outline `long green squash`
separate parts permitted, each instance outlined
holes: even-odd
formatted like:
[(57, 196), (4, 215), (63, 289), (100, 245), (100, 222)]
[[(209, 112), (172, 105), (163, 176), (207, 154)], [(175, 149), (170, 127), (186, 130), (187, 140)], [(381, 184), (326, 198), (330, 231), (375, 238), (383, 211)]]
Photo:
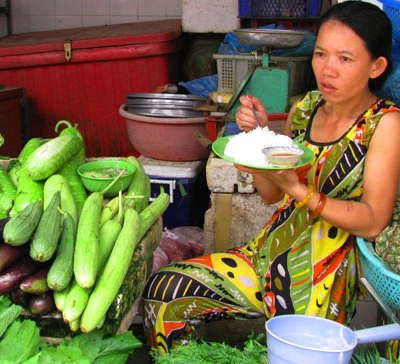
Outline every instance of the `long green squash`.
[(82, 180), (77, 171), (78, 166), (77, 162), (73, 159), (69, 160), (57, 173), (62, 175), (67, 181), (74, 199), (77, 208), (78, 216), (79, 218), (82, 211), (85, 202), (88, 196), (85, 188), (83, 184)]
[(26, 170), (31, 178), (36, 181), (43, 180), (55, 173), (72, 157), (80, 151), (82, 147), (82, 142), (80, 138), (75, 134), (68, 134), (59, 136), (38, 147), (27, 159), (26, 164)]
[(13, 246), (18, 246), (27, 243), (31, 238), (33, 236), (41, 218), (43, 213), (43, 202), (40, 200), (38, 200), (27, 206), (22, 210), (13, 216), (6, 224), (4, 228), (3, 235), (5, 242)]
[(88, 303), (81, 317), (81, 332), (89, 332), (95, 329), (106, 313), (113, 301), (119, 290), (127, 273), (135, 248), (139, 241), (138, 237), (140, 226), (140, 220), (139, 215), (134, 209), (128, 208), (125, 213), (123, 227), (119, 235), (114, 247), (89, 299)]
[(160, 193), (154, 201), (143, 210), (140, 214), (141, 226), (140, 224), (139, 241), (140, 241), (147, 231), (152, 225), (165, 211), (168, 207), (170, 203), (170, 196), (165, 192), (163, 187), (161, 185), (160, 189)]
[(34, 151), (42, 145), (49, 141), (48, 139), (32, 138), (25, 145), (18, 157), (18, 161), (20, 162), (18, 178), (18, 183), (15, 202), (9, 214), (11, 216), (13, 216), (22, 210), (27, 206), (32, 203), (38, 200), (43, 201), (43, 193), (44, 181), (35, 181), (31, 179), (26, 171), (25, 165), (28, 158)]
[(25, 167), (25, 163), (21, 165), (19, 178), (18, 183), (16, 199), (14, 204), (9, 214), (10, 216), (14, 216), (17, 213), (21, 211), (27, 206), (35, 201), (40, 200), (43, 202), (44, 198), (44, 181), (34, 181), (28, 174)]
[(60, 137), (61, 135), (70, 134), (76, 134), (82, 142), (82, 147), (80, 151), (74, 156), (71, 158), (77, 163), (78, 167), (83, 164), (84, 164), (86, 159), (85, 150), (84, 140), (82, 135), (78, 129), (78, 124), (75, 124), (75, 126), (72, 126), (70, 122), (66, 120), (60, 120), (56, 125), (55, 130), (58, 134), (58, 129), (60, 125), (64, 124), (68, 126), (59, 133)]
[(61, 209), (66, 212), (68, 212), (73, 219), (76, 225), (78, 225), (78, 212), (76, 204), (70, 188), (68, 182), (65, 177), (61, 175), (56, 173), (47, 178), (44, 184), (44, 210), (46, 209), (50, 202), (55, 192), (59, 190), (61, 197)]
[(68, 212), (60, 210), (63, 215), (63, 227), (54, 260), (47, 275), (47, 283), (50, 288), (55, 291), (61, 291), (68, 287), (73, 277), (73, 267), (74, 251), (76, 235), (76, 223)]
[(126, 195), (129, 196), (146, 196), (141, 199), (133, 199), (128, 202), (128, 206), (133, 208), (139, 213), (147, 206), (149, 201), (150, 195), (150, 188), (151, 188), (149, 176), (145, 172), (143, 164), (138, 159), (133, 156), (129, 156), (126, 161), (133, 164), (136, 168), (133, 178), (128, 188)]
[(32, 259), (41, 262), (45, 262), (51, 259), (57, 248), (59, 239), (62, 229), (62, 216), (59, 210), (61, 202), (60, 192), (56, 191), (53, 195), (52, 199), (50, 203), (43, 213), (30, 245), (30, 255)]
[[(79, 285), (75, 280), (73, 280), (72, 287), (66, 298), (64, 308), (62, 312), (64, 321), (69, 323), (78, 319), (82, 314), (86, 306), (94, 286), (93, 286), (86, 290)], [(98, 270), (101, 271), (111, 252), (122, 228), (119, 222), (113, 220), (109, 220), (100, 228), (99, 235), (99, 266)]]
[(74, 262), (74, 275), (77, 282), (83, 289), (88, 289), (94, 285), (99, 269), (99, 222), (105, 193), (116, 183), (126, 170), (126, 167), (111, 184), (101, 192), (94, 192), (89, 195), (84, 204), (81, 215), (78, 227), (75, 249)]
[(0, 165), (0, 213), (8, 214), (11, 210), (16, 199), (17, 189), (14, 184), (11, 178), (7, 173), (5, 169)]

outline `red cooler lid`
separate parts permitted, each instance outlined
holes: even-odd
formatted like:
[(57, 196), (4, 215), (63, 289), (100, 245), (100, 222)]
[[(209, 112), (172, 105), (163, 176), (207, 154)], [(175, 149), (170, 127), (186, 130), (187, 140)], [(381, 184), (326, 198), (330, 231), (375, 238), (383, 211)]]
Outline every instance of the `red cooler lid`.
[(182, 33), (180, 19), (132, 23), (90, 27), (67, 29), (19, 34), (7, 36), (0, 39), (0, 56), (45, 52), (57, 50), (64, 50), (64, 40), (71, 40), (74, 49), (97, 47), (116, 46), (144, 43), (164, 42), (177, 39)]

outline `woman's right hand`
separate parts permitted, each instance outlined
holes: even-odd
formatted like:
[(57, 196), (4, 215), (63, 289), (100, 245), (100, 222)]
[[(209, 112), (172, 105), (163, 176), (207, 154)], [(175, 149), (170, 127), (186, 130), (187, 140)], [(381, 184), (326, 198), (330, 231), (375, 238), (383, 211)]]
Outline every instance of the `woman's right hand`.
[(256, 128), (258, 124), (252, 110), (253, 106), (260, 121), (260, 126), (264, 127), (268, 125), (268, 119), (266, 111), (264, 106), (258, 98), (254, 96), (248, 95), (244, 95), (239, 98), (241, 103), (236, 114), (236, 122), (238, 125), (240, 130), (248, 132)]

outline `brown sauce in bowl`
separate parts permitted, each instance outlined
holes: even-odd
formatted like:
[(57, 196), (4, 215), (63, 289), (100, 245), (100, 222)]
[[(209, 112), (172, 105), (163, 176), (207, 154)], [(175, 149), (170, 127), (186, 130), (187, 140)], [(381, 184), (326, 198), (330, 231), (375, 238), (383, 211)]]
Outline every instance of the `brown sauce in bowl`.
[(272, 156), (295, 156), (298, 154), (292, 153), (276, 153), (272, 154)]

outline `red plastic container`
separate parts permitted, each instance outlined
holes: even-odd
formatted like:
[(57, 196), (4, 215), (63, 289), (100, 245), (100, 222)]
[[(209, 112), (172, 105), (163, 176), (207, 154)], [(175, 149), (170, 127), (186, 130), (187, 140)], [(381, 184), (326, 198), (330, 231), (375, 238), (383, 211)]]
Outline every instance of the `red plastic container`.
[(183, 51), (186, 41), (181, 29), (181, 20), (173, 20), (144, 22), (31, 33), (8, 36), (0, 39), (0, 83), (9, 87), (24, 87), (27, 91), (31, 123), (31, 136), (47, 138), (56, 136), (54, 128), (58, 120), (66, 120), (77, 124), (85, 140), (87, 157), (119, 156), (131, 148), (124, 119), (119, 114), (119, 108), (128, 93), (135, 92), (155, 92), (157, 87), (180, 81), (182, 72), (180, 66), (183, 62)]
[(146, 157), (152, 158), (165, 161), (191, 161), (205, 159), (209, 156), (210, 150), (206, 149), (196, 138), (194, 134), (196, 132), (206, 135), (207, 130), (205, 117), (193, 118), (164, 118), (150, 117), (133, 114), (126, 111), (126, 107), (122, 105), (119, 110), (120, 115), (124, 117), (126, 121), (126, 126), (131, 143), (135, 150)]

